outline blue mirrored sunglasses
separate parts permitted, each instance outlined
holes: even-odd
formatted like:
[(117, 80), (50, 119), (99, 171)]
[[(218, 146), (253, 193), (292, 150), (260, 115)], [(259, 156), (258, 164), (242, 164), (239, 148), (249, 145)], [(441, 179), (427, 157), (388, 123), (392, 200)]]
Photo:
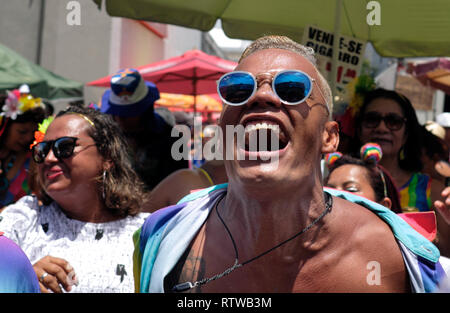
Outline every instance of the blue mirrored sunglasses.
[[(312, 85), (314, 81), (310, 76), (303, 72), (298, 70), (285, 70), (277, 73), (272, 80), (272, 89), (284, 105), (295, 105), (304, 102), (310, 95), (312, 91)], [(226, 104), (234, 106), (238, 106), (247, 102), (256, 92), (258, 85), (256, 78), (251, 73), (243, 71), (234, 71), (224, 75), (218, 80), (217, 87), (217, 91), (222, 101)]]

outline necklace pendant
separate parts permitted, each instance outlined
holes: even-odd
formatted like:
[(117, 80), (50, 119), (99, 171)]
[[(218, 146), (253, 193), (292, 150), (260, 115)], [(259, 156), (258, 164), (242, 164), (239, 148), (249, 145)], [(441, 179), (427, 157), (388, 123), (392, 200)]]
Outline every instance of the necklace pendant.
[(182, 292), (193, 288), (195, 285), (190, 282), (186, 282), (174, 286), (172, 289), (173, 292)]

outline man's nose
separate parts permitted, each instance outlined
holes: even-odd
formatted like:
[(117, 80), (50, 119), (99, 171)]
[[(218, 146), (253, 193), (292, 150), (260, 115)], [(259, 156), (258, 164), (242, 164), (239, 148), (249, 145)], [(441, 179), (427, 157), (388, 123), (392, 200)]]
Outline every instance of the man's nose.
[(282, 104), (280, 100), (272, 88), (272, 87), (271, 83), (267, 81), (260, 84), (257, 89), (254, 95), (247, 101), (247, 105), (248, 105), (252, 106), (257, 104), (260, 105), (270, 105), (278, 107), (280, 107)]

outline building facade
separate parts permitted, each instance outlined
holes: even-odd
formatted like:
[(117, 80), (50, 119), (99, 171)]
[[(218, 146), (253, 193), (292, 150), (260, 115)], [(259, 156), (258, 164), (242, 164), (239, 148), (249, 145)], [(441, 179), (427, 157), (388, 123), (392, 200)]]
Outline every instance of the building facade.
[[(0, 0), (0, 43), (8, 47), (33, 62), (56, 74), (85, 84), (89, 82), (114, 73), (120, 69), (130, 67), (137, 67), (179, 55), (191, 49), (201, 49), (202, 43), (202, 32), (195, 30), (171, 25), (143, 22), (122, 18), (110, 17), (103, 7), (100, 11), (92, 0), (78, 0), (74, 1), (64, 0)], [(84, 100), (87, 104), (93, 102), (97, 103), (105, 89), (97, 87), (90, 87), (84, 86)], [(69, 104), (64, 100), (54, 102), (56, 111)]]

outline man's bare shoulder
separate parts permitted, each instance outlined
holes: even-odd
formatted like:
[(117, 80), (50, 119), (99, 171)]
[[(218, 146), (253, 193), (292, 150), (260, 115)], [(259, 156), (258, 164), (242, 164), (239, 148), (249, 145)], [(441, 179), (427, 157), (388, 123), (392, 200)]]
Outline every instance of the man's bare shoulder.
[[(335, 231), (341, 231), (342, 236), (341, 240), (346, 242), (351, 248), (348, 252), (348, 262), (358, 265), (361, 269), (361, 273), (365, 273), (369, 274), (371, 268), (380, 270), (380, 284), (375, 280), (373, 285), (366, 284), (368, 292), (389, 291), (387, 292), (407, 290), (407, 274), (400, 248), (389, 225), (369, 209), (359, 205), (340, 198), (334, 198), (334, 203), (333, 210), (337, 211), (335, 219)], [(340, 219), (344, 222), (340, 225), (337, 223)]]
[(352, 243), (356, 244), (371, 254), (383, 254), (384, 249), (390, 249), (395, 248), (399, 251), (399, 248), (392, 231), (389, 225), (369, 209), (358, 204), (339, 198), (334, 197), (334, 203), (333, 210), (337, 211), (336, 214), (335, 220), (341, 219), (343, 222), (341, 226), (343, 231), (350, 237)]

